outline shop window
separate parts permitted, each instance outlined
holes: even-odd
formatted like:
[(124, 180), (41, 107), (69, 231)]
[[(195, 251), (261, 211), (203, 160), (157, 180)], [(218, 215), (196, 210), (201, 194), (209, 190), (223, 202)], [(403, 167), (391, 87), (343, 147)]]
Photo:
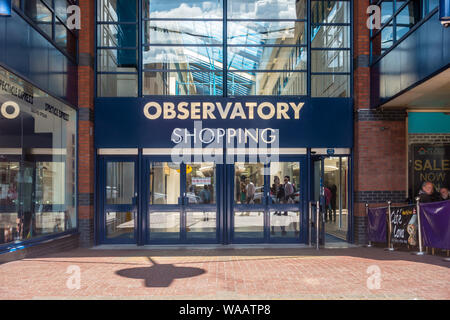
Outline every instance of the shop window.
[[(76, 112), (56, 99), (39, 90), (23, 80), (1, 69), (0, 74), (0, 80), (17, 89), (23, 99), (18, 98), (7, 93), (0, 93), (0, 104), (10, 101), (17, 103), (19, 111), (15, 117), (6, 117), (0, 114), (0, 245), (14, 241), (30, 240), (45, 235), (55, 234), (76, 229), (77, 225), (76, 198), (76, 146), (77, 142), (76, 137)], [(31, 101), (33, 105), (30, 109)]]
[(156, 162), (150, 164), (150, 205), (157, 205), (178, 204), (180, 193), (180, 165), (178, 164), (166, 162)]

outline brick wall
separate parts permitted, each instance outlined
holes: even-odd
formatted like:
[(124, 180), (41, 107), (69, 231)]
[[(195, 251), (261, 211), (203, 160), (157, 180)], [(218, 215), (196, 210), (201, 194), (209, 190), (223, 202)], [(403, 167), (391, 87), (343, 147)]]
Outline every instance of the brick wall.
[(355, 111), (354, 138), (354, 242), (361, 244), (367, 243), (367, 234), (366, 229), (367, 221), (364, 204), (369, 201), (372, 206), (385, 205), (386, 201), (401, 202), (406, 198), (407, 151), (406, 138), (406, 112), (401, 110), (370, 110), (370, 68), (369, 64), (370, 48), (370, 30), (365, 26), (368, 17), (366, 11), (369, 4), (369, 0), (359, 0), (354, 2), (354, 107)]
[(78, 208), (79, 218), (80, 246), (87, 247), (94, 245), (94, 184), (95, 180), (94, 169), (94, 161), (95, 157), (94, 150), (94, 81), (95, 77), (94, 68), (94, 5), (95, 1), (87, 0), (80, 0), (79, 4), (81, 11), (81, 29), (79, 32), (79, 55), (78, 78), (78, 103), (79, 107), (78, 148), (79, 155), (78, 160)]

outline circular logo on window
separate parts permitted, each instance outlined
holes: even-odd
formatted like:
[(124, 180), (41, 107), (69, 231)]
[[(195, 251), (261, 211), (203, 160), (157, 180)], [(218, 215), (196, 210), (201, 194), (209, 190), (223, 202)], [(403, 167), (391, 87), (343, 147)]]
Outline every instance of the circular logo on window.
[(18, 117), (20, 113), (20, 109), (19, 105), (15, 102), (11, 101), (7, 101), (1, 105), (0, 112), (4, 118), (5, 117), (7, 119), (14, 119)]

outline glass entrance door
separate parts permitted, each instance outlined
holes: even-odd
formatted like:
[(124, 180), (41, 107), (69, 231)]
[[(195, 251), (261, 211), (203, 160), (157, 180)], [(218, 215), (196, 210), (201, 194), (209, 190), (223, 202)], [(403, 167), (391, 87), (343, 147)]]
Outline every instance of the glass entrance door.
[(275, 162), (265, 165), (261, 163), (235, 163), (232, 174), (234, 188), (231, 225), (231, 242), (238, 243), (287, 242), (305, 242), (305, 232), (306, 218), (303, 198), (307, 187), (303, 172), (305, 165), (304, 159), (297, 159)]
[(125, 158), (111, 158), (102, 160), (103, 178), (102, 180), (104, 184), (101, 188), (103, 192), (103, 214), (102, 218), (104, 227), (101, 235), (103, 243), (136, 243), (137, 237), (137, 186), (136, 182), (137, 172), (137, 167), (135, 159)]
[(211, 162), (191, 163), (186, 164), (173, 163), (164, 159), (149, 158), (145, 162), (147, 180), (144, 184), (147, 189), (144, 193), (148, 195), (146, 219), (147, 231), (146, 242), (150, 244), (161, 243), (217, 243), (219, 239), (219, 213), (218, 202), (219, 196), (217, 188), (218, 184), (218, 166)]

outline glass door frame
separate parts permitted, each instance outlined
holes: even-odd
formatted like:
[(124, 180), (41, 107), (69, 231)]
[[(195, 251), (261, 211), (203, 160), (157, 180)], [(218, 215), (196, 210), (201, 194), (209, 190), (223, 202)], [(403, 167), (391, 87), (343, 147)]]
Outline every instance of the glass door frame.
[[(139, 180), (139, 160), (137, 156), (123, 155), (117, 155), (111, 156), (98, 156), (99, 169), (98, 190), (100, 196), (98, 197), (99, 201), (98, 205), (100, 209), (98, 222), (99, 240), (99, 244), (138, 244), (141, 237), (141, 216), (139, 208), (140, 206), (140, 193), (138, 188)], [(134, 179), (134, 203), (130, 204), (121, 204), (111, 205), (106, 203), (107, 164), (111, 162), (130, 162), (134, 163), (134, 170), (135, 174)], [(108, 239), (106, 236), (106, 213), (109, 211), (116, 210), (119, 212), (129, 209), (130, 207), (134, 217), (134, 235), (133, 239)]]
[[(261, 204), (235, 204), (235, 164), (227, 165), (226, 175), (229, 182), (228, 185), (226, 201), (227, 201), (227, 237), (229, 243), (238, 244), (265, 243), (306, 243), (307, 239), (308, 225), (308, 210), (306, 198), (308, 200), (308, 180), (307, 155), (296, 155), (294, 156), (280, 156), (280, 159), (273, 162), (298, 162), (300, 166), (300, 189), (305, 191), (300, 193), (299, 203), (289, 204), (273, 204), (270, 195), (270, 174), (264, 176), (264, 190)], [(235, 236), (234, 227), (234, 216), (235, 211), (264, 212), (264, 216), (263, 237), (254, 239), (248, 238), (240, 238)], [(275, 238), (271, 237), (270, 213), (274, 211), (300, 211), (299, 230), (299, 235), (295, 238)], [(263, 165), (270, 173), (270, 163)]]
[[(346, 193), (347, 211), (347, 223), (346, 240), (344, 241), (351, 243), (353, 240), (352, 234), (353, 228), (353, 209), (352, 196), (353, 192), (352, 173), (352, 169), (353, 161), (352, 154), (342, 154), (324, 155), (326, 154), (316, 155), (311, 154), (311, 174), (310, 185), (311, 191), (309, 201), (317, 201), (315, 198), (315, 168), (314, 164), (316, 161), (320, 161), (321, 174), (320, 181), (320, 204), (323, 209), (325, 206), (324, 183), (325, 183), (325, 159), (330, 158), (340, 158), (340, 163), (342, 163), (342, 158), (348, 158), (348, 173), (346, 177), (346, 182), (344, 177), (340, 177), (341, 184), (344, 183), (349, 187)], [(325, 237), (325, 221), (324, 217), (321, 217), (322, 220), (320, 236), (320, 241), (322, 244), (323, 237)], [(335, 210), (341, 210), (343, 198), (341, 198), (339, 202), (340, 207)], [(313, 237), (315, 237), (315, 230), (312, 229)], [(341, 190), (340, 195), (342, 191), (342, 185), (340, 185)], [(338, 169), (342, 171), (342, 168)]]
[[(186, 188), (186, 163), (180, 163), (180, 196), (178, 200), (178, 204), (166, 204), (154, 205), (150, 204), (150, 187), (149, 183), (150, 173), (150, 163), (159, 162), (172, 162), (169, 156), (154, 156), (144, 155), (142, 163), (141, 187), (142, 193), (142, 212), (143, 240), (147, 245), (162, 244), (216, 244), (221, 243), (223, 226), (223, 217), (221, 208), (223, 195), (223, 179), (223, 165), (216, 164), (215, 198), (217, 203), (208, 205), (200, 204), (190, 204), (188, 200)], [(151, 211), (170, 212), (179, 212), (180, 216), (180, 233), (178, 239), (150, 239), (150, 230), (149, 219)], [(215, 238), (207, 239), (188, 239), (186, 225), (186, 213), (199, 210), (204, 210), (210, 212), (216, 212), (216, 234)]]

